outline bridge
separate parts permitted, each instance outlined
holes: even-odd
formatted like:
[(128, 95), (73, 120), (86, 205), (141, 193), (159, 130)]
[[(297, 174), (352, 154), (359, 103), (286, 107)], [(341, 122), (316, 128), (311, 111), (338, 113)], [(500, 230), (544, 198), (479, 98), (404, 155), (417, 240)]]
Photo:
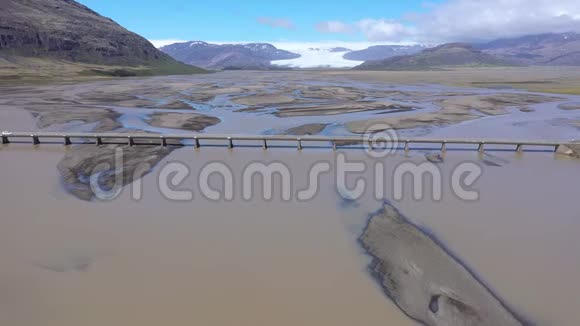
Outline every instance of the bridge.
[[(220, 144), (229, 148), (234, 148), (237, 143), (244, 142), (244, 146), (262, 146), (265, 150), (271, 146), (293, 144), (298, 150), (302, 150), (306, 144), (321, 143), (336, 150), (341, 146), (354, 145), (373, 146), (388, 143), (399, 149), (407, 151), (415, 149), (425, 149), (425, 146), (436, 146), (442, 151), (446, 151), (449, 145), (461, 145), (468, 146), (467, 149), (473, 149), (483, 153), (486, 149), (505, 150), (512, 150), (518, 152), (532, 149), (544, 151), (548, 150), (556, 152), (561, 146), (580, 145), (580, 143), (573, 141), (548, 141), (485, 139), (447, 139), (421, 138), (390, 140), (364, 136), (303, 136), (281, 135), (237, 135), (215, 134), (164, 134), (142, 133), (125, 133), (47, 132), (13, 132), (3, 131), (1, 135), (2, 144), (19, 143), (29, 143), (35, 145), (43, 143), (60, 143), (67, 145), (92, 143), (98, 146), (109, 144), (123, 144), (131, 146), (158, 144), (160, 146), (192, 146), (199, 148), (205, 145), (215, 146)], [(171, 140), (181, 142), (176, 144), (170, 144)]]

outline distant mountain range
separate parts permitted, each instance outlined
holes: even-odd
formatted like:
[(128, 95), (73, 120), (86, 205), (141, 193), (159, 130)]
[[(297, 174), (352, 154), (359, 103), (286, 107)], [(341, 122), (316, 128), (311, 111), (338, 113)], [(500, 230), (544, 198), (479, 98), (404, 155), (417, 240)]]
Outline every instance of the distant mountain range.
[(368, 60), (354, 69), (380, 70), (428, 69), (445, 66), (531, 65), (580, 66), (580, 34), (572, 33), (562, 33), (560, 34), (548, 34), (525, 36), (516, 38), (495, 40), (491, 42), (478, 44), (468, 44), (456, 43), (446, 44), (414, 54), (393, 57), (381, 60)]
[(431, 48), (425, 45), (379, 45), (353, 51), (347, 43), (319, 43), (314, 46), (302, 47), (295, 42), (292, 49), (282, 49), (267, 43), (231, 44), (214, 44), (198, 41), (178, 43), (156, 49), (149, 41), (73, 0), (0, 0), (0, 63), (1, 75), (19, 78), (26, 73), (32, 78), (41, 75), (44, 67), (51, 66), (51, 74), (60, 75), (69, 70), (81, 76), (94, 74), (122, 76), (165, 74), (188, 74), (205, 71), (194, 66), (214, 69), (348, 68), (365, 69), (430, 69), (443, 66), (534, 65), (551, 65), (580, 66), (580, 34), (568, 33), (532, 35), (477, 44), (450, 43)]
[(426, 49), (416, 54), (391, 57), (386, 59), (367, 61), (355, 68), (359, 70), (417, 70), (448, 66), (485, 66), (508, 65), (514, 65), (515, 63), (484, 52), (473, 47), (472, 45), (463, 43), (449, 43), (434, 48)]
[(356, 69), (429, 69), (442, 66), (481, 66), (514, 65), (557, 65), (580, 66), (580, 34), (570, 33), (535, 35), (476, 44), (458, 43), (445, 44), (433, 47), (429, 45), (377, 45), (356, 51), (343, 46), (332, 46), (332, 44), (292, 49), (280, 49), (268, 43), (230, 44), (220, 45), (197, 41), (178, 43), (163, 47), (161, 50), (182, 62), (211, 69), (273, 69), (277, 67), (296, 68), (351, 68), (356, 66)]
[(113, 21), (72, 0), (0, 0), (0, 55), (2, 62), (15, 65), (19, 62), (25, 62), (19, 58), (35, 57), (78, 63), (149, 68), (139, 70), (140, 72), (157, 73), (192, 73), (202, 71), (196, 68), (179, 63), (157, 49), (148, 41), (142, 37), (125, 29)]
[(580, 65), (580, 34), (574, 33), (562, 33), (558, 34), (550, 34), (534, 35), (508, 39), (503, 39), (477, 45), (478, 48), (492, 55), (530, 65)]
[(281, 50), (270, 44), (264, 43), (234, 44), (225, 44), (221, 45), (208, 43), (200, 41), (190, 41), (192, 42), (177, 43), (162, 47), (160, 50), (168, 54), (177, 60), (185, 63), (211, 69), (268, 69), (272, 68), (270, 61), (295, 59), (300, 57), (300, 55), (289, 51)]

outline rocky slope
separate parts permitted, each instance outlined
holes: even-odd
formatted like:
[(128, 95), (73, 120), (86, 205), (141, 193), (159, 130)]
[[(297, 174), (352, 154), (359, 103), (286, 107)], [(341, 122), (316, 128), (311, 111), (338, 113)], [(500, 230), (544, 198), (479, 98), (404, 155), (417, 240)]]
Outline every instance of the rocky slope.
[(177, 62), (157, 49), (144, 38), (127, 30), (113, 21), (72, 0), (0, 0), (0, 52), (5, 61), (16, 62), (18, 57), (46, 58), (74, 62), (101, 65), (128, 66), (132, 67), (143, 66), (154, 67), (159, 72), (172, 69), (172, 73), (192, 73), (200, 70)]
[(460, 43), (450, 43), (433, 48), (424, 50), (422, 52), (412, 55), (397, 56), (381, 60), (371, 61), (367, 61), (355, 68), (361, 70), (404, 70), (427, 69), (450, 66), (482, 66), (505, 65), (513, 65), (514, 63), (509, 61), (481, 51), (468, 44)]
[(190, 41), (192, 42), (178, 43), (162, 47), (161, 50), (176, 59), (184, 63), (212, 69), (267, 69), (271, 68), (270, 62), (277, 60), (285, 60), (298, 58), (300, 55), (287, 51), (278, 49), (271, 44), (263, 43), (237, 44), (225, 44), (221, 45), (208, 43), (199, 41)]

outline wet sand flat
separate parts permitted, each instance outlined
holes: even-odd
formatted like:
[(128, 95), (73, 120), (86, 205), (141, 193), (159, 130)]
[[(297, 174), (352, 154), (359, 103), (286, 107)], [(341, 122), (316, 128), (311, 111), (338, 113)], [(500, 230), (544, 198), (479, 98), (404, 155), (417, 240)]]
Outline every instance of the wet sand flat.
[(579, 83), (580, 79), (580, 70), (567, 67), (501, 67), (495, 68), (488, 67), (484, 68), (453, 68), (435, 71), (356, 71), (322, 72), (323, 75), (332, 76), (347, 76), (358, 80), (390, 82), (404, 84), (439, 84), (459, 86), (471, 86), (487, 88), (504, 88), (523, 89), (536, 92), (546, 92), (558, 94), (573, 94), (580, 95)]
[(218, 124), (220, 121), (217, 117), (206, 116), (201, 114), (173, 113), (156, 113), (151, 115), (148, 121), (149, 124), (156, 127), (177, 129), (195, 131), (201, 131), (210, 126)]
[[(405, 79), (390, 79), (389, 75), (349, 73), (299, 72), (223, 72), (210, 75), (193, 76), (137, 78), (88, 82), (75, 84), (29, 85), (2, 87), (0, 94), (0, 109), (21, 109), (35, 116), (37, 128), (56, 130), (106, 131), (121, 129), (135, 129), (159, 133), (181, 130), (201, 132), (262, 134), (299, 127), (308, 124), (326, 124), (329, 128), (321, 129), (319, 133), (340, 135), (364, 133), (371, 124), (390, 124), (393, 128), (413, 133), (434, 127), (438, 128), (505, 114), (515, 107), (531, 115), (535, 114), (537, 105), (546, 104), (556, 107), (567, 107), (579, 101), (573, 96), (538, 94), (509, 89), (497, 89), (417, 84), (401, 84)], [(7, 121), (5, 129), (13, 129)]]
[(481, 118), (481, 115), (499, 115), (506, 114), (509, 107), (518, 107), (537, 104), (562, 101), (564, 99), (553, 96), (548, 96), (532, 94), (495, 94), (491, 95), (465, 96), (459, 96), (453, 97), (439, 101), (438, 104), (441, 108), (439, 111), (430, 113), (421, 113), (410, 116), (376, 118), (359, 121), (353, 121), (346, 124), (347, 128), (352, 132), (357, 134), (361, 134), (373, 129), (373, 125), (385, 124), (395, 129), (409, 129), (427, 126), (443, 126)]

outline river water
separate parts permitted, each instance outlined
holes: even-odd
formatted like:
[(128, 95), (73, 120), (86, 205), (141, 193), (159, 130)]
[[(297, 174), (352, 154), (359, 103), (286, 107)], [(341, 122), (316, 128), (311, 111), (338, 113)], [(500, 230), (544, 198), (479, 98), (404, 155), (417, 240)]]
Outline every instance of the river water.
[[(392, 200), (393, 171), (403, 162), (425, 162), (425, 154), (434, 150), (400, 153), (378, 160), (368, 157), (362, 149), (347, 149), (337, 152), (324, 148), (307, 148), (303, 151), (287, 148), (240, 148), (210, 147), (177, 149), (142, 179), (141, 200), (134, 200), (132, 185), (125, 187), (119, 198), (109, 202), (84, 202), (64, 192), (55, 166), (68, 149), (55, 145), (8, 144), (0, 148), (1, 171), (0, 206), (0, 325), (194, 325), (414, 325), (385, 295), (366, 269), (370, 260), (356, 241), (370, 214), (380, 208), (383, 198)], [(580, 181), (580, 161), (548, 152), (524, 152), (492, 151), (482, 155), (474, 151), (449, 151), (439, 166), (443, 180), (443, 200), (414, 200), (408, 183), (402, 200), (392, 202), (412, 221), (433, 233), (514, 311), (539, 325), (578, 325), (580, 318), (578, 303), (580, 264), (580, 216), (577, 209), (576, 186)], [(579, 136), (577, 129), (557, 123), (565, 119), (577, 119), (578, 112), (558, 110), (555, 103), (532, 106), (536, 111), (525, 113), (514, 110), (510, 113), (430, 130), (433, 136), (502, 137), (541, 139), (571, 139)], [(281, 180), (274, 179), (274, 199), (266, 200), (257, 195), (250, 200), (241, 198), (243, 168), (254, 162), (283, 162), (291, 172), (293, 190), (306, 189), (309, 170), (317, 162), (329, 162), (334, 170), (321, 176), (317, 195), (309, 201), (281, 200), (279, 188)], [(345, 116), (292, 118), (287, 120), (251, 113), (238, 113), (217, 109), (225, 123), (209, 128), (206, 132), (254, 133), (319, 121), (334, 123), (348, 120)], [(204, 197), (197, 182), (201, 169), (212, 162), (222, 162), (232, 170), (235, 186), (233, 201), (214, 201)], [(345, 153), (349, 161), (365, 162), (367, 170), (349, 178), (350, 185), (357, 176), (369, 181), (367, 193), (355, 202), (343, 199), (336, 184), (335, 169), (338, 154)], [(481, 196), (476, 202), (458, 199), (449, 187), (452, 170), (462, 162), (475, 162), (484, 170), (474, 187)], [(192, 190), (194, 199), (183, 202), (166, 199), (159, 187), (159, 174), (170, 162), (180, 162), (189, 168), (189, 175), (177, 188)], [(25, 110), (4, 108), (0, 113), (1, 129), (34, 129), (34, 120)], [(143, 123), (146, 112), (139, 109), (114, 108), (122, 113), (123, 126), (161, 132)], [(372, 167), (379, 161), (384, 164), (386, 194), (377, 200), (371, 188), (377, 177)], [(258, 194), (264, 189), (260, 184), (251, 185)], [(211, 181), (218, 188), (221, 184), (219, 178)]]

